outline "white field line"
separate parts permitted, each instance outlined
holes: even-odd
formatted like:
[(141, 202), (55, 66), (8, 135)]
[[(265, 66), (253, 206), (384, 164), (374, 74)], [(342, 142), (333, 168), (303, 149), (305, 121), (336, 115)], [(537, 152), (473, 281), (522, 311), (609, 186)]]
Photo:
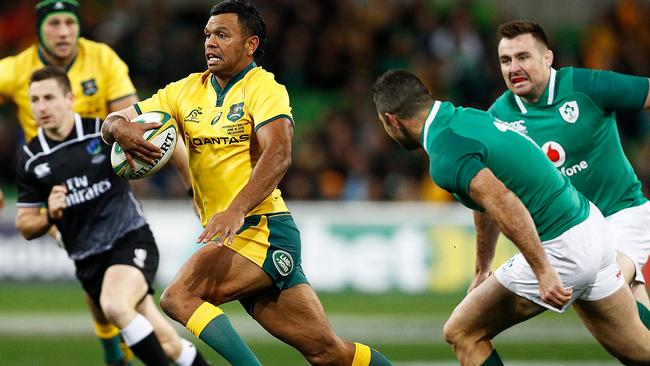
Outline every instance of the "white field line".
[[(356, 315), (333, 315), (329, 318), (338, 334), (344, 338), (376, 344), (386, 343), (397, 344), (437, 344), (444, 343), (442, 336), (443, 319), (430, 318), (425, 316)], [(9, 313), (0, 314), (0, 335), (28, 335), (32, 334), (71, 335), (93, 335), (93, 328), (89, 313), (76, 312), (76, 313)], [(496, 338), (497, 343), (521, 343), (523, 339), (527, 343), (578, 343), (595, 342), (583, 325), (575, 320), (563, 321), (563, 316), (557, 318), (533, 320), (506, 331)], [(271, 336), (247, 315), (236, 315), (230, 317), (235, 328), (245, 339), (258, 341), (271, 340)], [(184, 328), (170, 320), (180, 331), (185, 332)]]

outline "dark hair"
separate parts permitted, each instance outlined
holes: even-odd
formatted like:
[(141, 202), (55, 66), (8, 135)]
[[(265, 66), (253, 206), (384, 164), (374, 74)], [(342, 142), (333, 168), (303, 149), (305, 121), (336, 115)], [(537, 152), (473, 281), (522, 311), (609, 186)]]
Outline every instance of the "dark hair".
[(402, 119), (407, 119), (411, 118), (430, 104), (433, 98), (428, 90), (417, 76), (405, 70), (390, 70), (379, 76), (372, 87), (373, 99), (379, 113), (393, 113), (398, 117)]
[(33, 72), (30, 78), (29, 84), (36, 82), (50, 79), (54, 79), (59, 85), (65, 94), (66, 94), (72, 91), (71, 84), (69, 79), (65, 71), (61, 68), (53, 66), (46, 66)]
[(515, 20), (503, 24), (498, 27), (496, 35), (499, 42), (502, 38), (511, 39), (524, 34), (531, 34), (536, 39), (550, 49), (550, 45), (546, 34), (541, 26), (536, 22), (525, 20)]
[(255, 58), (262, 57), (264, 54), (266, 43), (266, 26), (259, 13), (256, 8), (245, 1), (239, 0), (225, 0), (216, 5), (211, 9), (210, 14), (212, 16), (228, 13), (234, 13), (238, 15), (238, 21), (243, 31), (249, 36), (257, 36), (259, 39), (259, 44), (254, 54), (253, 55)]

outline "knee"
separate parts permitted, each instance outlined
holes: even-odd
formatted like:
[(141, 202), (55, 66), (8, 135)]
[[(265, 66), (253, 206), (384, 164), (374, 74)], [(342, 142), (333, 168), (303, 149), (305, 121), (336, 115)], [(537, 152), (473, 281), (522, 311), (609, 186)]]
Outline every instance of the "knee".
[(301, 351), (308, 362), (312, 365), (326, 365), (341, 364), (341, 362), (345, 357), (345, 351), (343, 342), (333, 334), (329, 334), (321, 333), (312, 337), (308, 345), (302, 347)]
[(101, 309), (108, 321), (119, 326), (121, 329), (128, 324), (124, 324), (124, 319), (129, 318), (129, 313), (136, 311), (132, 307), (127, 304), (127, 302), (105, 297), (101, 297), (100, 302)]
[(178, 300), (178, 296), (174, 290), (170, 286), (164, 290), (160, 298), (160, 306), (164, 313), (172, 319), (176, 319), (175, 315), (178, 313), (178, 304), (180, 303)]
[(443, 328), (443, 336), (446, 342), (448, 343), (455, 349), (462, 346), (463, 343), (468, 340), (468, 335), (464, 332), (462, 327), (453, 315), (445, 324)]

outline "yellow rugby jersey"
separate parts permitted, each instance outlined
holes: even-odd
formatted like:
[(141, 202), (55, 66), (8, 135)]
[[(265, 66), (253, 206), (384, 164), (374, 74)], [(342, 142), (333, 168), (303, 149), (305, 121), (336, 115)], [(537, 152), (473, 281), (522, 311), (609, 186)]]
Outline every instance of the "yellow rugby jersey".
[[(108, 45), (80, 38), (78, 42), (78, 54), (67, 70), (67, 74), (71, 82), (72, 90), (75, 97), (74, 110), (83, 117), (96, 117), (105, 118), (108, 113), (108, 103), (136, 94), (135, 88), (128, 75), (128, 67)], [(0, 60), (0, 103), (11, 101), (17, 106), (17, 117), (24, 132), (26, 141), (30, 140), (35, 136), (38, 125), (32, 117), (28, 94), (29, 80), (32, 72), (43, 67), (49, 63), (39, 54), (38, 46), (35, 44), (20, 53)]]
[[(288, 94), (285, 87), (275, 81), (273, 74), (252, 63), (239, 74), (231, 79), (223, 89), (218, 84), (216, 78), (208, 71), (192, 74), (182, 80), (169, 84), (147, 100), (138, 102), (135, 106), (138, 112), (163, 111), (168, 113), (179, 122), (188, 154), (195, 200), (199, 208), (203, 226), (215, 214), (225, 210), (249, 180), (261, 151), (255, 136), (255, 129), (284, 116), (293, 122)], [(277, 187), (274, 191), (247, 215), (288, 211)]]

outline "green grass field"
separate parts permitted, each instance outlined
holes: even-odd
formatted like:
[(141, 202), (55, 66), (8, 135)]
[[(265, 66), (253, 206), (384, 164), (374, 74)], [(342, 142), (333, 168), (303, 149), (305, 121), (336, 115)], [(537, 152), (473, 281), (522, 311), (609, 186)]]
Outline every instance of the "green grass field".
[[(92, 332), (90, 317), (85, 308), (82, 293), (77, 283), (0, 282), (0, 364), (13, 366), (60, 365), (76, 366), (101, 365), (101, 349)], [(444, 321), (458, 301), (462, 298), (462, 294), (442, 295), (429, 294), (413, 295), (398, 293), (375, 295), (352, 293), (320, 293), (321, 300), (336, 330), (345, 338), (367, 343), (381, 351), (397, 365), (410, 366), (441, 365), (454, 365), (454, 355), (441, 336)], [(563, 315), (546, 313), (497, 337), (496, 346), (507, 365), (614, 365), (618, 364), (590, 337), (573, 312)], [(241, 310), (238, 303), (223, 305), (224, 311), (231, 316), (232, 322), (264, 364), (274, 366), (303, 365), (307, 364), (298, 352), (268, 335)], [(213, 365), (227, 365), (223, 359), (183, 329), (179, 329), (183, 335), (196, 343)]]

